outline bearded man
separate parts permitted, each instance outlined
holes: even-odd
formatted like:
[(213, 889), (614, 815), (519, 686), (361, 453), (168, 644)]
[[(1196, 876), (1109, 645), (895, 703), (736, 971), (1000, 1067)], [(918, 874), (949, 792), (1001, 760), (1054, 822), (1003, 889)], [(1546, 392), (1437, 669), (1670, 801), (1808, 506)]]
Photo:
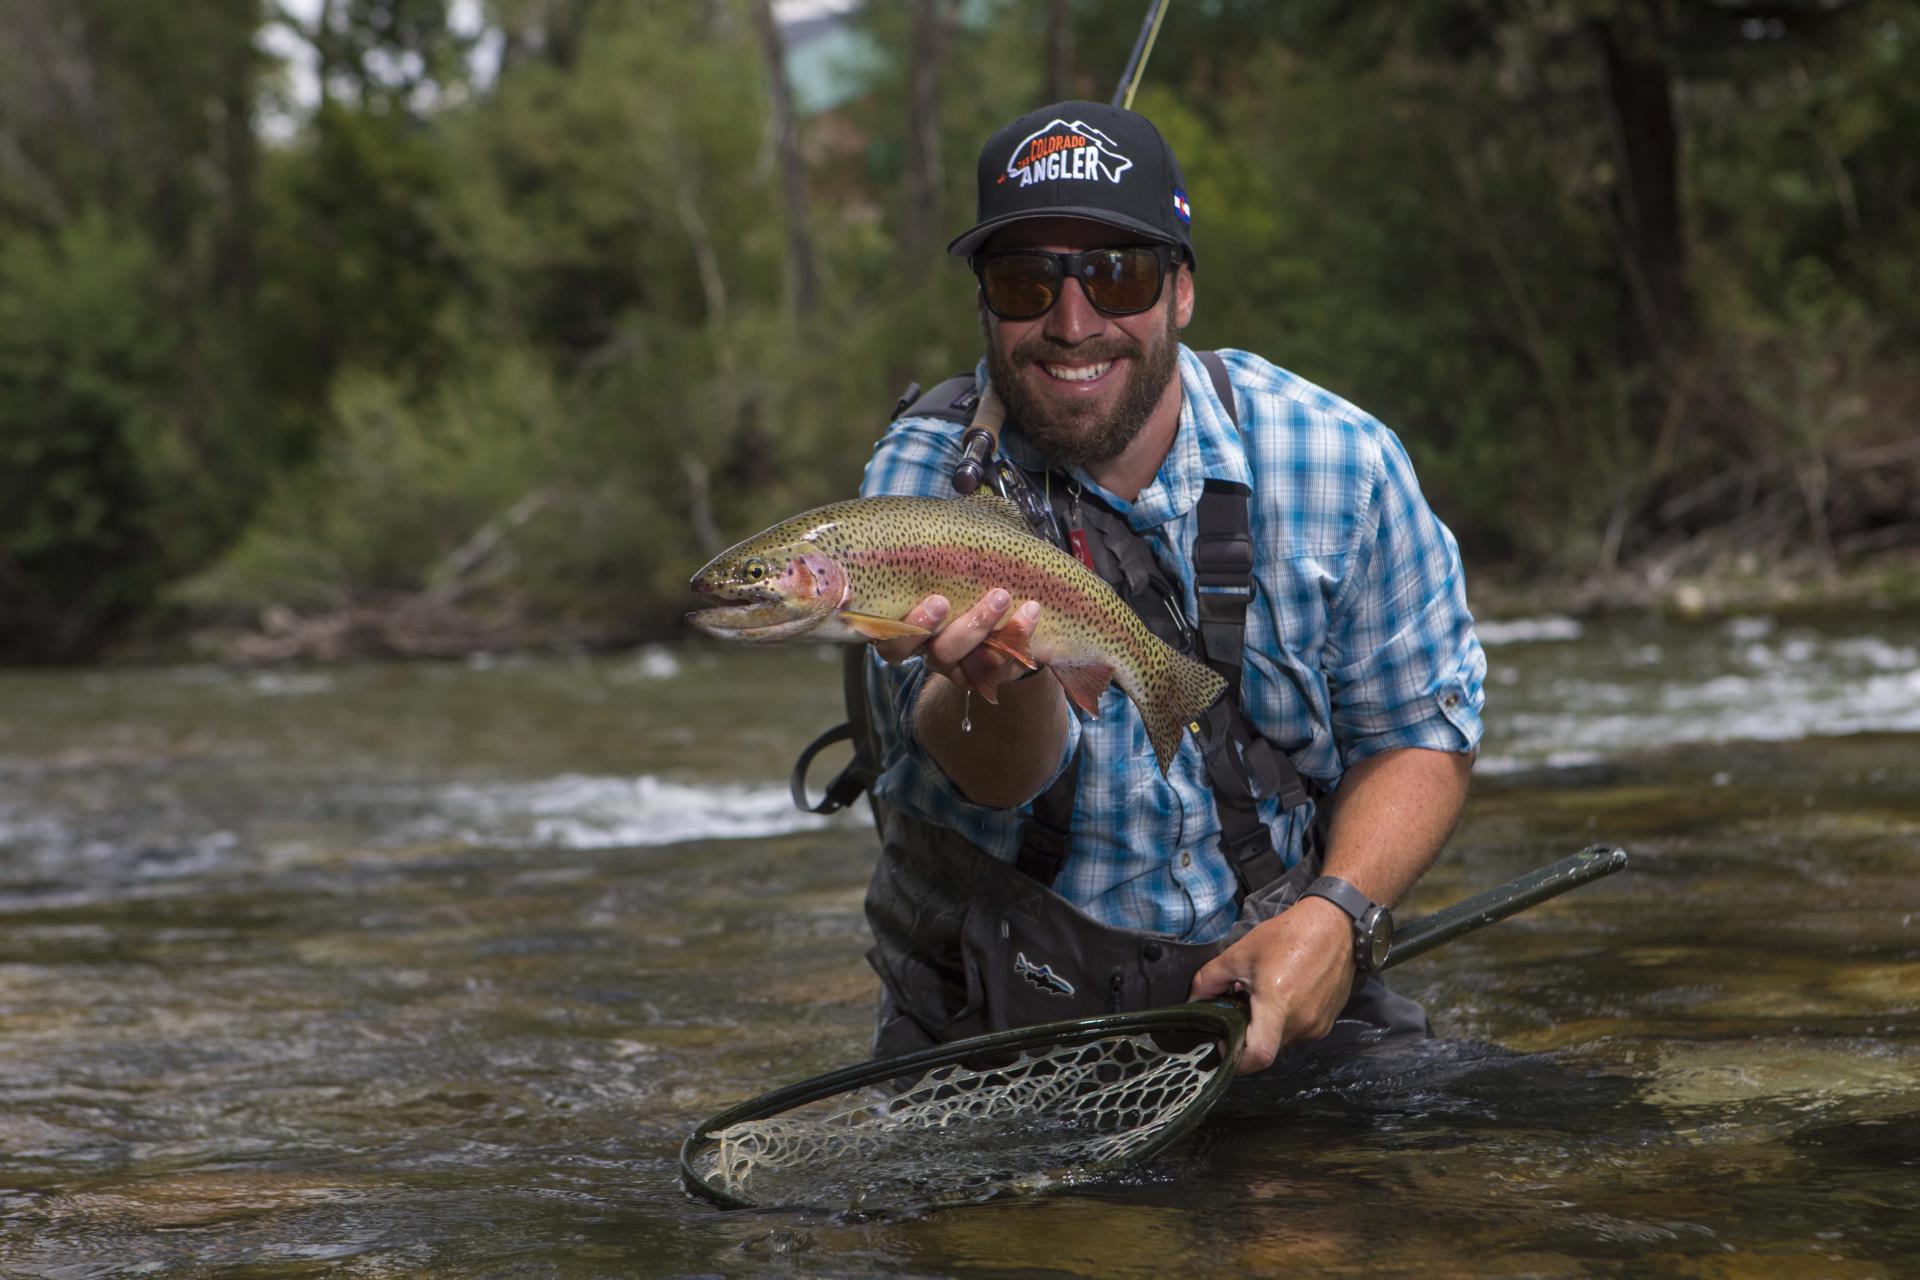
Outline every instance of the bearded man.
[[(960, 401), (990, 385), (1008, 408), (995, 485), (1024, 501), (1039, 528), (1105, 576), (1158, 634), (1226, 675), (1230, 690), (1161, 775), (1139, 714), (1116, 686), (1085, 719), (1046, 672), (1032, 673), (981, 642), (996, 630), (1022, 650), (1042, 607), (997, 589), (978, 600), (925, 599), (906, 618), (934, 634), (880, 643), (866, 679), (866, 729), (883, 850), (866, 903), (883, 990), (875, 1053), (892, 1054), (989, 1030), (1243, 991), (1253, 1006), (1241, 1071), (1264, 1069), (1285, 1051), (1429, 1033), (1425, 1013), (1379, 980), (1393, 906), (1433, 861), (1458, 820), (1480, 735), (1485, 659), (1472, 627), (1457, 544), (1424, 500), (1399, 439), (1366, 412), (1247, 351), (1193, 352), (1178, 342), (1196, 307), (1191, 207), (1174, 153), (1148, 119), (1114, 106), (1066, 101), (1016, 119), (989, 139), (978, 162), (979, 222), (948, 247), (974, 270), (986, 353)], [(900, 413), (870, 460), (861, 493), (951, 497), (961, 429), (936, 395)]]

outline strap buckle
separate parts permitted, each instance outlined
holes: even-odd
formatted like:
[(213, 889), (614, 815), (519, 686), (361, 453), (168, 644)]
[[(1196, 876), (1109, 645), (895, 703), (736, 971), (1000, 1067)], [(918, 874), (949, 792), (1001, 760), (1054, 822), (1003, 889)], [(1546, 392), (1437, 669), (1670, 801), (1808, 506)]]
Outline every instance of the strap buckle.
[(1308, 793), (1299, 773), (1266, 738), (1255, 736), (1244, 746), (1242, 754), (1250, 774), (1262, 794), (1277, 797), (1283, 810), (1295, 808), (1308, 800)]
[(1237, 839), (1222, 831), (1218, 845), (1227, 858), (1245, 892), (1255, 892), (1285, 873), (1285, 868), (1273, 846), (1270, 833), (1264, 822), (1255, 822)]
[(1254, 567), (1254, 552), (1251, 537), (1244, 529), (1221, 533), (1201, 533), (1196, 536), (1193, 561), (1196, 569), (1196, 581), (1205, 585), (1221, 587), (1244, 586)]

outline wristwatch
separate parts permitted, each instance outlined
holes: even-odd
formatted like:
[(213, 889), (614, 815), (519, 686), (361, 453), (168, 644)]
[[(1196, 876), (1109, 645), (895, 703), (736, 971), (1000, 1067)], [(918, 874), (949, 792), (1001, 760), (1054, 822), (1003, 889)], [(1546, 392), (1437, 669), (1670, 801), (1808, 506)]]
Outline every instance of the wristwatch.
[(1333, 876), (1321, 876), (1309, 885), (1301, 896), (1317, 896), (1332, 902), (1351, 918), (1354, 936), (1354, 956), (1357, 967), (1363, 973), (1377, 973), (1385, 964), (1392, 944), (1393, 922), (1390, 909), (1369, 899), (1365, 893), (1347, 881)]

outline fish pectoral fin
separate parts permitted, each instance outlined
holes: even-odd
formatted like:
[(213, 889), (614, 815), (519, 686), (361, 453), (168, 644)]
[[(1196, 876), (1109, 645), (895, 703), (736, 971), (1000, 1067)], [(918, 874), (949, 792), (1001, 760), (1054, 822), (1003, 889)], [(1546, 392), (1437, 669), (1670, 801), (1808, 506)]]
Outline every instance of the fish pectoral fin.
[(1068, 665), (1053, 664), (1049, 668), (1061, 684), (1069, 700), (1078, 708), (1094, 718), (1098, 718), (1098, 704), (1112, 678), (1114, 668), (1098, 663)]
[(837, 616), (848, 628), (871, 642), (911, 636), (924, 636), (932, 634), (928, 629), (899, 620), (841, 610)]
[(981, 642), (984, 646), (1000, 652), (1031, 671), (1039, 669), (1040, 664), (1033, 658), (1024, 641), (1014, 641), (1003, 638), (996, 633), (991, 633)]

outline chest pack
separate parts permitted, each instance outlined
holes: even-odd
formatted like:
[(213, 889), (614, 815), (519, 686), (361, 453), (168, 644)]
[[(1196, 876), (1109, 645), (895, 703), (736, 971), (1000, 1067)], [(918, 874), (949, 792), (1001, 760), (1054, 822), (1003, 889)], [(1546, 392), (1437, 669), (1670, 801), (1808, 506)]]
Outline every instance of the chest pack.
[[(1247, 485), (1209, 477), (1196, 510), (1198, 529), (1192, 556), (1199, 618), (1189, 619), (1177, 579), (1166, 573), (1153, 549), (1120, 513), (1064, 476), (1031, 474), (1002, 456), (994, 461), (988, 482), (1021, 510), (1033, 532), (1089, 563), (1156, 636), (1178, 651), (1204, 661), (1227, 681), (1227, 690), (1199, 720), (1198, 738), (1220, 827), (1220, 845), (1245, 895), (1268, 885), (1286, 871), (1256, 806), (1259, 796), (1277, 796), (1283, 809), (1292, 809), (1322, 794), (1279, 749), (1256, 731), (1243, 713), (1241, 697), (1246, 612), (1252, 600), (1254, 559)], [(877, 779), (877, 760), (867, 696), (865, 646), (849, 649), (842, 677), (849, 721), (822, 734), (801, 753), (791, 776), (792, 797), (800, 808), (825, 815), (848, 806)], [(1067, 860), (1081, 762), (1077, 751), (1051, 787), (1036, 797), (1021, 832), (1016, 866), (1025, 874), (1050, 887)], [(931, 417), (963, 426), (971, 421), (978, 395), (970, 373), (943, 381), (927, 392), (912, 384), (896, 404), (893, 416)], [(805, 775), (816, 753), (833, 743), (851, 740), (855, 754), (815, 805), (806, 799)], [(1238, 414), (1224, 361), (1210, 350), (1199, 354), (1220, 399), (1237, 426)]]

